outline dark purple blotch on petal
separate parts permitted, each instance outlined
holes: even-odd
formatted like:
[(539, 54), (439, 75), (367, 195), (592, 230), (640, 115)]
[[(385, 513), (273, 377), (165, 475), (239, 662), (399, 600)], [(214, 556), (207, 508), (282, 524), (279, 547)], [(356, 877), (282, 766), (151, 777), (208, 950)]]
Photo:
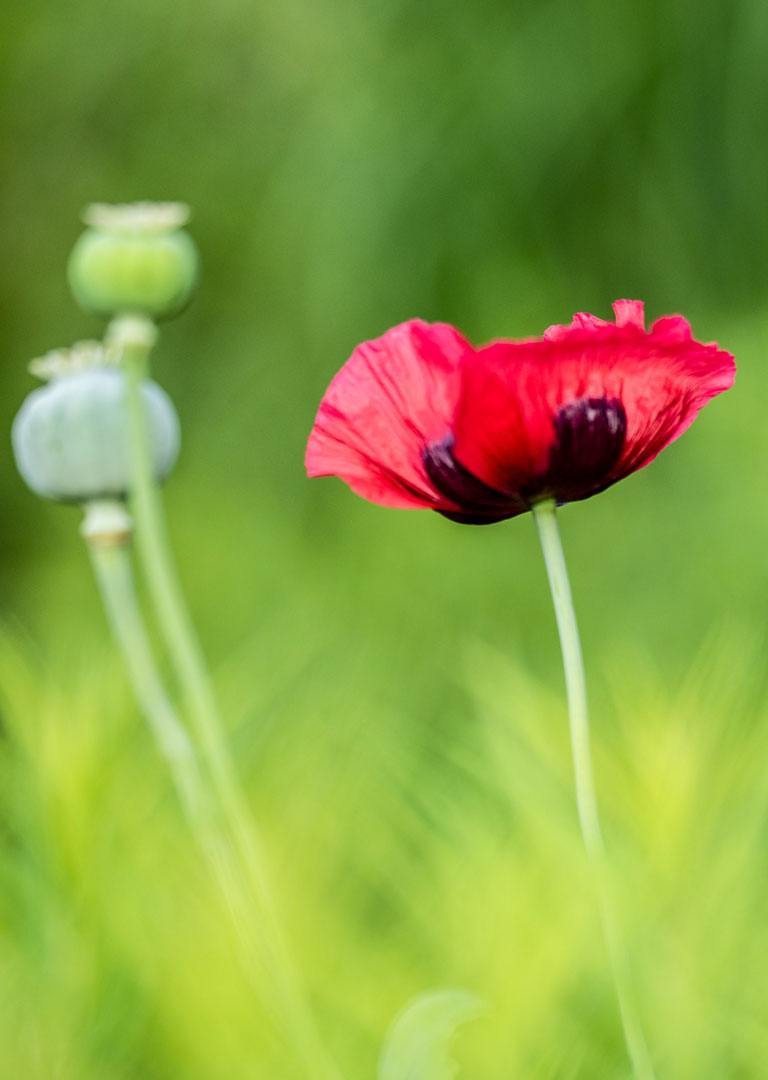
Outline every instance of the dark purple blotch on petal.
[(560, 503), (583, 498), (609, 487), (612, 472), (620, 458), (624, 447), (627, 426), (625, 410), (619, 399), (581, 398), (562, 406), (553, 419), (555, 439), (550, 450), (547, 470), (530, 481), (516, 494), (505, 493), (487, 485), (459, 463), (453, 454), (454, 440), (452, 433), (423, 449), (422, 459), (427, 476), (440, 494), (461, 509), (439, 512), (457, 522), (471, 524), (491, 524), (522, 513), (539, 499), (553, 497)]
[(455, 511), (440, 511), (445, 517), (457, 522), (469, 524), (488, 524), (497, 522), (523, 512), (528, 506), (523, 500), (497, 490), (487, 485), (462, 466), (453, 455), (454, 437), (450, 434), (441, 440), (428, 444), (422, 452), (422, 459), (427, 476), (440, 494), (462, 509)]
[(541, 481), (543, 491), (550, 491), (562, 502), (592, 494), (607, 485), (612, 472), (621, 457), (625, 442), (627, 427), (626, 413), (619, 399), (595, 398), (581, 398), (562, 406), (554, 418), (555, 441), (550, 449), (548, 469)]

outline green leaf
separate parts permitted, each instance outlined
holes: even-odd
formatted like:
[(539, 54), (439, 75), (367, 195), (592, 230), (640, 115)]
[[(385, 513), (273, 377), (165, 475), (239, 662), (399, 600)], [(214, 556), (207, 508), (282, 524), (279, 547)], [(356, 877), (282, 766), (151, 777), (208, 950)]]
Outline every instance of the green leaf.
[(426, 993), (411, 1000), (395, 1019), (387, 1035), (379, 1061), (378, 1080), (453, 1080), (459, 1068), (449, 1055), (450, 1047), (458, 1026), (481, 1015), (484, 1003), (477, 997), (461, 989), (446, 989)]

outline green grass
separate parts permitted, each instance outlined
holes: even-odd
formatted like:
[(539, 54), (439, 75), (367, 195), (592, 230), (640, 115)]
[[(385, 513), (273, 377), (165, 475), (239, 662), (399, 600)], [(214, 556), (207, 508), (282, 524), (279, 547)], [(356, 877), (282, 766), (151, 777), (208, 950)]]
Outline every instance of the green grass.
[[(515, 653), (468, 630), (445, 659), (430, 644), (419, 657), (417, 632), (397, 615), (391, 594), (388, 624), (355, 650), (339, 649), (340, 627), (330, 615), (324, 635), (301, 641), (302, 610), (296, 605), (272, 616), (218, 671), (241, 773), (263, 833), (297, 957), (329, 1042), (348, 1077), (372, 1076), (387, 1024), (408, 998), (432, 986), (463, 986), (487, 1000), (487, 1015), (464, 1029), (456, 1049), (468, 1077), (626, 1077), (628, 1069), (575, 816), (565, 710), (559, 684), (534, 678)], [(95, 624), (82, 643), (47, 661), (10, 631), (2, 639), (2, 934), (0, 952), (4, 1075), (29, 1077), (295, 1077), (295, 1067), (240, 971), (228, 916), (203, 870), (112, 650)], [(661, 1076), (761, 1077), (768, 1066), (764, 964), (768, 939), (764, 916), (768, 793), (762, 635), (733, 624), (711, 632), (688, 670), (672, 683), (640, 643), (609, 648), (593, 670), (597, 782), (641, 1010)]]

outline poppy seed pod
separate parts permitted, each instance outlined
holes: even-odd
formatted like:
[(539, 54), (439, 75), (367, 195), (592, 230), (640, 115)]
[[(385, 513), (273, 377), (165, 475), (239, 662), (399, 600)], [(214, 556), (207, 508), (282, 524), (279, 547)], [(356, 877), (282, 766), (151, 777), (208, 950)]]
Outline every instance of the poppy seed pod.
[[(60, 376), (29, 395), (15, 418), (12, 429), (12, 444), (17, 467), (23, 479), (35, 494), (63, 502), (87, 503), (92, 500), (126, 497), (130, 488), (130, 460), (126, 377), (119, 369), (99, 367)], [(171, 399), (156, 383), (146, 380), (141, 387), (154, 475), (157, 480), (164, 479), (172, 470), (178, 455), (180, 440), (179, 421)]]
[(87, 310), (108, 318), (118, 313), (133, 313), (156, 319), (168, 318), (180, 312), (190, 300), (199, 275), (199, 260), (197, 250), (191, 237), (181, 229), (188, 219), (188, 207), (174, 203), (139, 203), (120, 206), (94, 205), (85, 212), (84, 219), (89, 228), (80, 236), (70, 256), (67, 269), (68, 280), (75, 299)]

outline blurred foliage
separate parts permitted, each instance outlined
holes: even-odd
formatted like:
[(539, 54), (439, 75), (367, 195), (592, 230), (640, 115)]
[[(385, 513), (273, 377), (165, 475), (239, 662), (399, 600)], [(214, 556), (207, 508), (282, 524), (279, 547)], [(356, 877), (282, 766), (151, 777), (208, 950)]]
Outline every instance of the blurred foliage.
[[(222, 675), (225, 702), (238, 724), (234, 742), (262, 829), (301, 966), (328, 1039), (347, 1077), (371, 1077), (388, 1023), (406, 1000), (430, 985), (464, 985), (482, 993), (488, 1010), (454, 1040), (466, 1076), (555, 1078), (629, 1075), (574, 812), (568, 740), (561, 696), (491, 647), (470, 643), (453, 660), (450, 693), (424, 726), (425, 704), (412, 692), (409, 705), (375, 695), (377, 656), (353, 665), (330, 644), (284, 669), (275, 663), (276, 635), (271, 630), (253, 638)], [(49, 667), (41, 690), (38, 670), (6, 639), (1, 652), (6, 743), (1, 780), (4, 833), (0, 1031), (6, 1075), (39, 1078), (297, 1077), (291, 1057), (266, 1022), (239, 968), (229, 918), (194, 854), (151, 746), (134, 716), (121, 675), (105, 644), (86, 662)], [(597, 777), (641, 1007), (661, 1076), (762, 1077), (768, 1065), (765, 896), (768, 804), (765, 688), (759, 661), (765, 643), (734, 631), (712, 636), (678, 687), (668, 688), (648, 655), (617, 650), (605, 657), (605, 697), (597, 711)]]
[(402, 1010), (391, 1027), (380, 1056), (377, 1075), (379, 1080), (454, 1080), (458, 1067), (450, 1055), (451, 1044), (460, 1026), (482, 1014), (483, 1008), (481, 1000), (463, 990), (444, 989), (419, 995)]
[[(768, 453), (766, 343), (768, 8), (759, 0), (475, 0), (303, 0), (203, 3), (5, 0), (0, 48), (0, 357), (4, 379), (0, 423), (5, 430), (31, 384), (27, 359), (103, 330), (69, 298), (63, 273), (84, 203), (161, 197), (189, 201), (205, 273), (198, 299), (163, 332), (154, 372), (182, 413), (185, 453), (168, 491), (172, 531), (229, 718), (231, 737), (268, 845), (301, 964), (347, 1077), (371, 1077), (388, 1023), (410, 997), (432, 986), (463, 986), (489, 1000), (489, 1017), (463, 1029), (455, 1045), (469, 1077), (625, 1077), (625, 1058), (576, 830), (556, 636), (530, 520), (483, 529), (457, 527), (432, 514), (388, 512), (360, 502), (337, 483), (305, 481), (303, 447), (322, 390), (356, 343), (411, 315), (453, 322), (473, 339), (533, 334), (581, 309), (605, 316), (616, 296), (643, 297), (650, 317), (679, 310), (738, 357), (740, 378), (654, 466), (597, 499), (562, 512), (595, 709), (598, 782), (650, 1039), (663, 1077), (762, 1078), (768, 1073), (765, 968), (766, 833), (764, 640), (768, 515), (760, 483)], [(2, 1071), (9, 1076), (73, 1080), (292, 1077), (290, 1060), (257, 1009), (238, 969), (226, 916), (197, 862), (109, 644), (77, 531), (78, 513), (32, 499), (14, 473), (7, 439), (0, 461), (5, 642), (2, 651), (0, 970)]]

